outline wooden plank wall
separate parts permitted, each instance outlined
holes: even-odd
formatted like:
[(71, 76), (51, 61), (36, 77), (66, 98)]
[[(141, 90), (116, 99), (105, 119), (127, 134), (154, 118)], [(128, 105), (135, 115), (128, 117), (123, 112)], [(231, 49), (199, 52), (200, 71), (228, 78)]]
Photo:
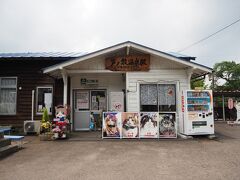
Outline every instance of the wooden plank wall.
[[(46, 86), (48, 85), (53, 86), (53, 106), (57, 105), (62, 104), (63, 100), (63, 83), (62, 79), (56, 79), (47, 75), (42, 73), (42, 68), (47, 67), (67, 60), (63, 58), (17, 58), (13, 59), (7, 58), (9, 59), (0, 59), (0, 77), (16, 76), (18, 81), (17, 88), (17, 111), (16, 115), (0, 115), (0, 125), (23, 126), (23, 121), (31, 119), (31, 114), (32, 90), (35, 90), (35, 101), (36, 101), (36, 86)], [(40, 120), (42, 115), (36, 115), (36, 102), (35, 103), (34, 108), (34, 120)], [(20, 91), (19, 87), (23, 88)]]

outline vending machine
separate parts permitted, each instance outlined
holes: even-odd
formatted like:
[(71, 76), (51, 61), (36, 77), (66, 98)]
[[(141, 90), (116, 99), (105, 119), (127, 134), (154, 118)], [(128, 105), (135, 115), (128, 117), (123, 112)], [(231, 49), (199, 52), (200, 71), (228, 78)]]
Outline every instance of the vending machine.
[(180, 133), (187, 135), (207, 135), (214, 134), (214, 121), (213, 102), (212, 91), (210, 90), (187, 90), (182, 92), (182, 118), (179, 119), (179, 123), (180, 127), (179, 129)]

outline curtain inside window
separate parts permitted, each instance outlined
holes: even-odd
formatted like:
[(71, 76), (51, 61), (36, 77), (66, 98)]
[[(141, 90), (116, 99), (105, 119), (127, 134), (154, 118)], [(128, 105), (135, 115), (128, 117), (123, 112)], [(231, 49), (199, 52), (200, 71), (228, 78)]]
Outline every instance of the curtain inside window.
[(155, 84), (144, 84), (140, 85), (140, 93), (141, 105), (157, 105), (157, 96), (158, 98), (157, 89), (157, 85)]
[(158, 91), (159, 105), (175, 105), (176, 103), (176, 90), (175, 85), (171, 84), (159, 84), (158, 87)]

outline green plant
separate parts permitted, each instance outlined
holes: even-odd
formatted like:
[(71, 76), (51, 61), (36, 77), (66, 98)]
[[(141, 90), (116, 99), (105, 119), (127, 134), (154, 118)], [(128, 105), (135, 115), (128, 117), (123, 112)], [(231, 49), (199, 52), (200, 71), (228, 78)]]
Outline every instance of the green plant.
[(41, 124), (41, 133), (45, 133), (50, 131), (51, 127), (50, 118), (49, 117), (48, 110), (45, 108), (44, 107), (43, 112)]
[(44, 107), (42, 118), (42, 123), (49, 122), (50, 118), (49, 117), (48, 110), (45, 108)]

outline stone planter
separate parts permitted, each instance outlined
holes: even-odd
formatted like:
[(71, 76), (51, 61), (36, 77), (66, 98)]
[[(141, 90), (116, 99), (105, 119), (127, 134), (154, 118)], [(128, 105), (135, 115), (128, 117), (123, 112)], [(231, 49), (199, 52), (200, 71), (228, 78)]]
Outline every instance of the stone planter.
[(39, 136), (41, 141), (49, 141), (53, 140), (53, 135), (55, 134), (48, 132), (46, 133), (40, 134)]

